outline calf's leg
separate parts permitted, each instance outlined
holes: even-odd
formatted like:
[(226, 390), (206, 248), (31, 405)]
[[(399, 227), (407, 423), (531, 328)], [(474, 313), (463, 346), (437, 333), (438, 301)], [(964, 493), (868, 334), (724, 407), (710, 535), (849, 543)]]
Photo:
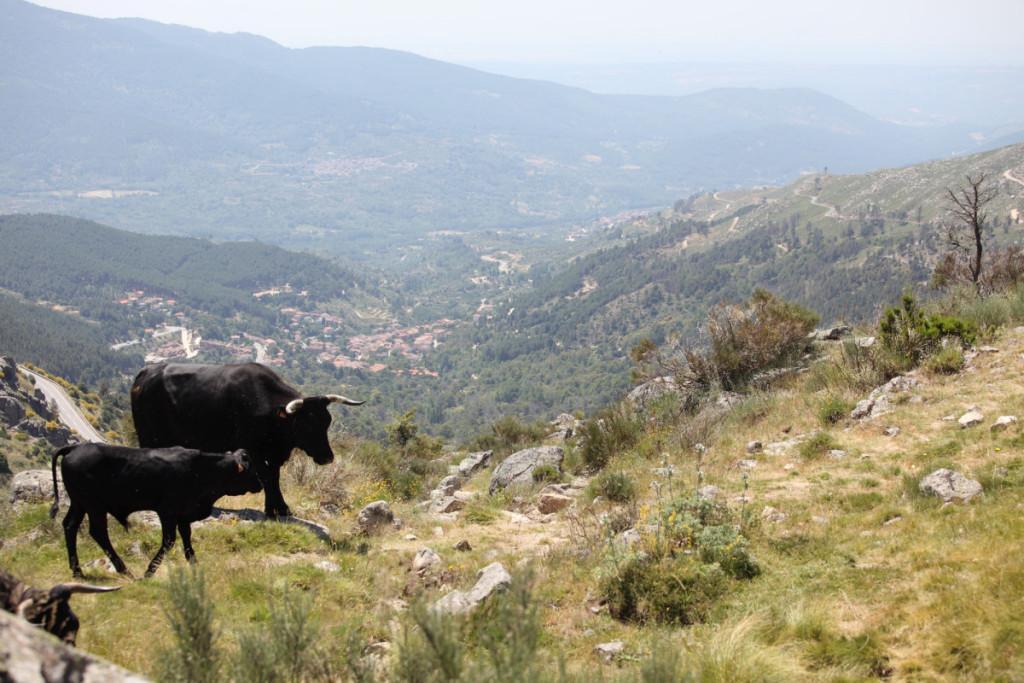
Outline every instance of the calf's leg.
[(104, 551), (112, 563), (116, 571), (123, 575), (132, 576), (124, 563), (114, 549), (109, 539), (107, 524), (107, 514), (105, 510), (88, 511), (89, 523), (89, 532), (91, 536)]
[(77, 554), (77, 534), (85, 515), (85, 510), (73, 502), (72, 502), (62, 522), (69, 559), (69, 566), (72, 572), (74, 578), (84, 578), (79, 562)]
[(175, 537), (176, 525), (174, 520), (163, 515), (160, 515), (162, 534), (162, 545), (150, 563), (145, 573), (145, 577), (152, 576), (157, 570), (161, 564), (165, 554), (172, 549), (175, 541)]

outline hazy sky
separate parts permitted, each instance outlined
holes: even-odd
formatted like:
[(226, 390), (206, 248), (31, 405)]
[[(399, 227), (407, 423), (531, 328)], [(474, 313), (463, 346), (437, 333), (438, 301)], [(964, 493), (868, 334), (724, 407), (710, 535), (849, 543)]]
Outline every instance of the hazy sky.
[(319, 45), (386, 47), (462, 64), (499, 61), (597, 64), (629, 62), (716, 61), (863, 64), (985, 64), (1024, 66), (1024, 0), (698, 0), (319, 0), (39, 0), (35, 4), (97, 17), (138, 17), (221, 32), (247, 32), (265, 36), (289, 48)]

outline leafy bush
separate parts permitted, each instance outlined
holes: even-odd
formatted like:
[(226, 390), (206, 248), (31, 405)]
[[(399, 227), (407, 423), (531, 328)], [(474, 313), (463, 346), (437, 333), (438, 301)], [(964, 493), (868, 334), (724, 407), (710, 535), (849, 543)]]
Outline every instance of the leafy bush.
[(511, 453), (542, 441), (548, 432), (547, 425), (542, 421), (525, 424), (514, 416), (508, 415), (492, 424), (488, 433), (481, 434), (471, 441), (467, 447), (470, 451), (493, 450), (498, 459)]
[(954, 374), (960, 371), (964, 367), (965, 361), (963, 350), (958, 344), (943, 344), (941, 348), (929, 356), (924, 363), (924, 368), (930, 372), (937, 374)]
[(828, 427), (841, 421), (847, 417), (853, 409), (854, 405), (851, 401), (841, 396), (834, 394), (828, 394), (818, 403), (817, 415), (820, 422)]
[(588, 486), (588, 496), (592, 499), (599, 495), (612, 502), (621, 503), (627, 503), (633, 501), (636, 497), (636, 485), (634, 479), (625, 473), (617, 472), (603, 472), (596, 477), (592, 479)]
[(704, 621), (717, 599), (724, 595), (733, 581), (755, 578), (761, 573), (761, 568), (750, 554), (748, 542), (733, 522), (732, 513), (726, 506), (699, 498), (665, 500), (653, 510), (658, 522), (640, 535), (640, 539), (623, 557), (613, 543), (606, 547), (606, 563), (601, 572), (600, 590), (609, 602), (610, 613), (617, 618), (641, 623), (662, 622), (685, 625)]
[(535, 483), (559, 483), (562, 479), (562, 474), (556, 466), (548, 464), (543, 464), (534, 468), (531, 474), (532, 478)]
[(903, 294), (900, 307), (887, 307), (878, 325), (879, 339), (884, 350), (892, 354), (897, 373), (916, 366), (925, 354), (932, 350), (942, 339), (956, 337), (965, 345), (973, 344), (978, 335), (978, 326), (976, 322), (951, 315), (933, 314), (927, 316), (919, 307), (911, 294)]
[(804, 306), (782, 300), (766, 290), (758, 287), (747, 302), (737, 305), (718, 305), (709, 312), (708, 329), (711, 347), (703, 352), (687, 351), (685, 355), (687, 368), (686, 384), (699, 389), (708, 390), (717, 385), (729, 390), (743, 387), (756, 373), (780, 366), (801, 356), (808, 350), (808, 335), (818, 323), (820, 316)]
[(838, 444), (828, 432), (822, 431), (816, 433), (809, 439), (801, 443), (799, 449), (801, 457), (805, 459), (814, 459), (822, 456), (829, 451), (838, 448)]
[(704, 622), (715, 601), (727, 591), (727, 576), (717, 564), (706, 564), (685, 558), (654, 561), (648, 557), (638, 555), (631, 558), (612, 575), (602, 581), (601, 590), (608, 603), (609, 613), (617, 619), (644, 624), (654, 622), (687, 625)]
[(635, 446), (640, 440), (643, 434), (643, 418), (621, 404), (614, 409), (603, 411), (592, 419), (584, 422), (580, 429), (580, 437), (577, 442), (577, 448), (584, 468), (593, 473), (604, 468), (613, 456)]

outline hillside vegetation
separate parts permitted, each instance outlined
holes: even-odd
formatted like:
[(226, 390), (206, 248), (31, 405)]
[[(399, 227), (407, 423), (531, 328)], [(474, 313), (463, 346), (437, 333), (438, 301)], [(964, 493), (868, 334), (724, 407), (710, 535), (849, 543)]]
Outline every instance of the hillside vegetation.
[[(1023, 675), (1019, 508), (1024, 502), (1024, 462), (1019, 422), (1024, 353), (1024, 295), (1014, 289), (982, 298), (960, 289), (921, 309), (911, 297), (845, 342), (815, 342), (807, 368), (758, 378), (726, 359), (759, 357), (761, 368), (785, 367), (810, 341), (773, 333), (781, 327), (814, 325), (814, 315), (765, 293), (715, 311), (716, 344), (680, 359), (667, 347), (643, 343), (634, 354), (640, 375), (671, 368), (688, 393), (614, 404), (580, 422), (566, 442), (545, 437), (552, 428), (503, 418), (468, 447), (494, 450), (490, 466), (463, 480), (457, 512), (433, 512), (423, 499), (463, 455), (418, 432), (413, 412), (393, 423), (387, 444), (349, 440), (334, 444), (344, 457), (324, 468), (297, 454), (286, 468), (285, 495), (299, 516), (324, 525), (319, 536), (309, 525), (224, 520), (194, 530), (200, 573), (190, 573), (177, 549), (154, 579), (127, 583), (119, 593), (74, 599), (83, 623), (78, 646), (132, 669), (167, 679), (304, 680), (679, 680), (1014, 680)], [(64, 580), (68, 572), (60, 526), (41, 503), (4, 511), (0, 564), (40, 586)], [(533, 485), (493, 492), (490, 474), (511, 452), (547, 441), (566, 449), (561, 466), (539, 471)], [(498, 561), (512, 573), (510, 589), (491, 597), (468, 616), (451, 616), (426, 608), (452, 589), (469, 590), (481, 568)], [(981, 494), (947, 503), (920, 490), (923, 478), (945, 467), (981, 484)], [(114, 543), (138, 573), (159, 542), (159, 531), (141, 524), (125, 532), (114, 529)], [(387, 500), (403, 523), (363, 534), (355, 514), (374, 500)], [(544, 513), (540, 488), (563, 479), (571, 506)], [(723, 394), (694, 380), (702, 375), (728, 381), (741, 393)], [(260, 508), (259, 495), (222, 501), (229, 508)], [(97, 568), (85, 569), (90, 582), (125, 583)], [(434, 564), (413, 563), (425, 546), (441, 556)], [(83, 537), (83, 558), (100, 557), (99, 548)], [(191, 660), (187, 654), (206, 647), (217, 656)], [(594, 648), (618, 642), (605, 657)]]

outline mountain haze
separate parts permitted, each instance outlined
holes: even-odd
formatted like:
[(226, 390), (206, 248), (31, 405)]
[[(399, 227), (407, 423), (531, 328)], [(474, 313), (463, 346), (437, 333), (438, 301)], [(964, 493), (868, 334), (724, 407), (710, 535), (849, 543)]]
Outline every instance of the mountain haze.
[(18, 0), (0, 3), (0, 131), (6, 142), (0, 157), (0, 211), (60, 211), (132, 230), (259, 240), (386, 261), (386, 245), (414, 240), (428, 231), (527, 228), (589, 220), (631, 209), (667, 205), (699, 188), (726, 189), (785, 182), (807, 171), (858, 172), (939, 157), (970, 144), (966, 127), (923, 128), (881, 122), (818, 91), (729, 89), (682, 97), (612, 96), (543, 82), (508, 78), (390, 50), (334, 47), (292, 50), (251, 34), (224, 35), (141, 20), (102, 20), (44, 9)]

